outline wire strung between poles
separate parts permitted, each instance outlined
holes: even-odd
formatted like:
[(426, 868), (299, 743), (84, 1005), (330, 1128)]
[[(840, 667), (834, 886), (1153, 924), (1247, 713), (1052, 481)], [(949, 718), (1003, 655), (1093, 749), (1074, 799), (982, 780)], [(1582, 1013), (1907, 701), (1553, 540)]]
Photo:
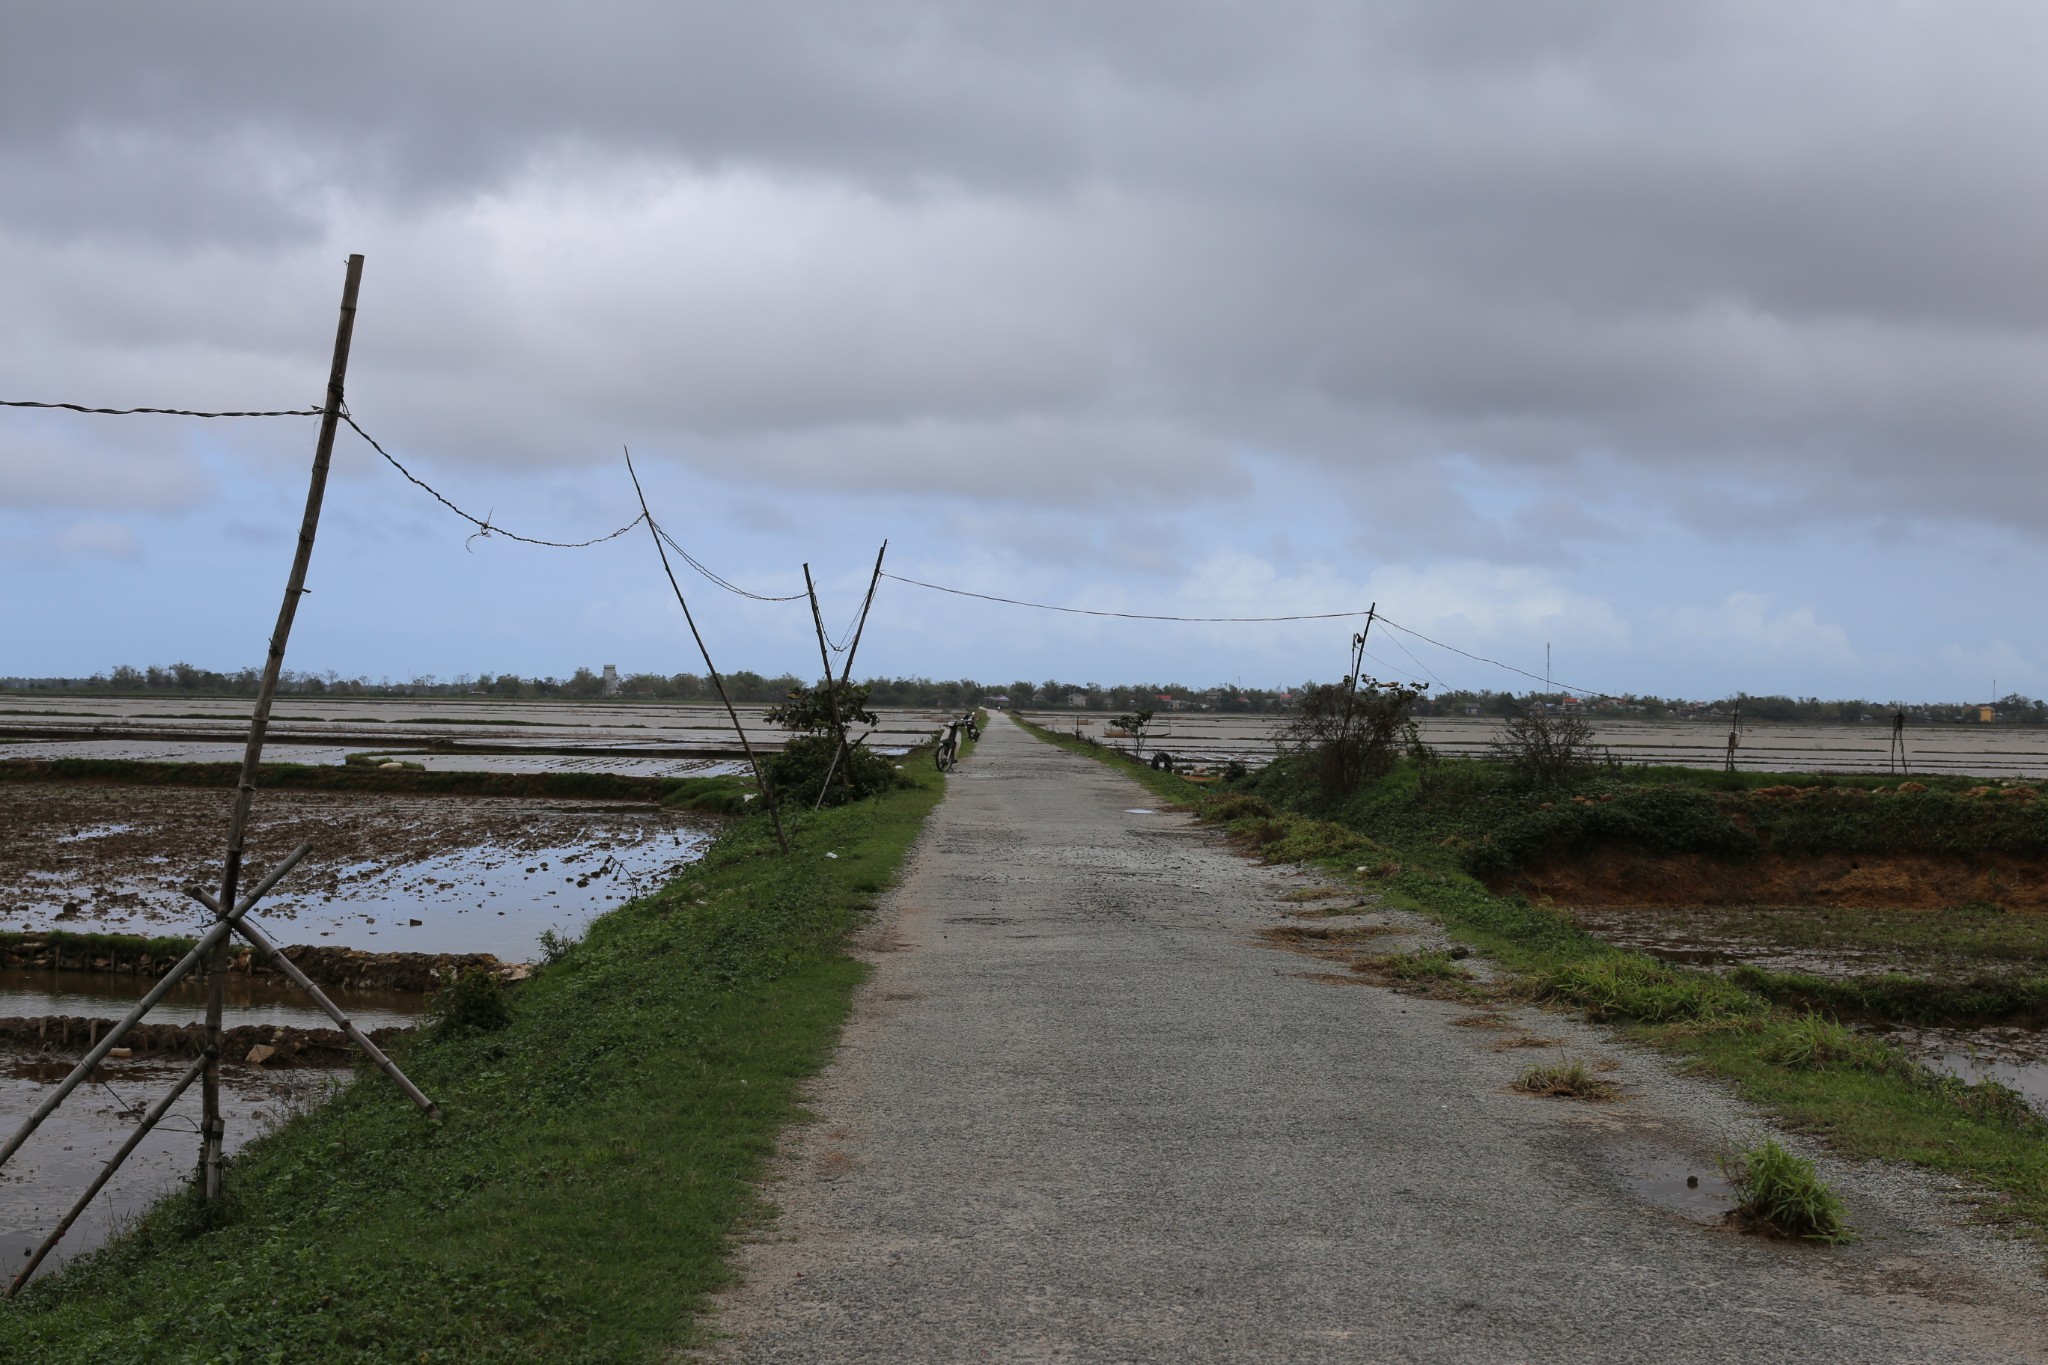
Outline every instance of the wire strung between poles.
[(339, 415), (341, 419), (406, 479), (427, 493), (449, 510), (479, 529), (469, 540), (499, 536), (521, 543), (551, 548), (586, 548), (616, 539), (635, 529), (645, 519), (644, 515), (605, 535), (581, 542), (559, 542), (520, 535), (490, 523), (488, 516), (480, 518), (465, 510), (413, 473), (364, 429), (351, 414), (344, 410)]
[(764, 595), (742, 588), (719, 575), (693, 556), (657, 523), (654, 523), (656, 534), (697, 572), (709, 581), (727, 591), (747, 599), (764, 602), (785, 602), (805, 599), (806, 594), (801, 592), (788, 595)]
[(1543, 682), (1548, 686), (1570, 691), (1586, 697), (1615, 701), (1627, 701), (1626, 697), (1593, 689), (1578, 687), (1542, 676), (1495, 659), (1473, 653), (1435, 639), (1413, 629), (1392, 621), (1381, 613), (1379, 619), (1383, 624), (1428, 643), (1475, 661), (1488, 664), (1533, 680)]
[(1139, 613), (1060, 606), (998, 596), (940, 585), (885, 572), (882, 576), (906, 584), (944, 593), (993, 602), (1061, 613), (1121, 619), (1195, 623), (1261, 623), (1355, 618), (1369, 615), (1365, 610), (1266, 616), (1193, 616)]
[(174, 415), (201, 418), (246, 418), (300, 416), (321, 416), (325, 410), (319, 407), (285, 410), (257, 410), (211, 411), (153, 407), (115, 408), (92, 407), (65, 402), (51, 402), (20, 400), (0, 400), (0, 407), (63, 410), (92, 415)]

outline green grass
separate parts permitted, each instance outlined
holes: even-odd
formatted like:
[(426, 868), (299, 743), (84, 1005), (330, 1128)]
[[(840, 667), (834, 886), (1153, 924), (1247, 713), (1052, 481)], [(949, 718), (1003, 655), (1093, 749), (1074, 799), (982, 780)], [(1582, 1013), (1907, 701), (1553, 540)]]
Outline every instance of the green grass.
[(1812, 1163), (1788, 1151), (1775, 1140), (1770, 1140), (1732, 1159), (1725, 1168), (1737, 1195), (1736, 1217), (1751, 1230), (1776, 1237), (1838, 1243), (1852, 1237), (1842, 1200), (1818, 1176)]
[(1587, 1100), (1606, 1100), (1614, 1098), (1619, 1091), (1618, 1086), (1593, 1072), (1581, 1057), (1567, 1061), (1529, 1066), (1516, 1081), (1515, 1088), (1534, 1095)]
[[(1504, 990), (1605, 1020), (1699, 1073), (1716, 1076), (1792, 1129), (1820, 1134), (1847, 1157), (1913, 1163), (1975, 1184), (1992, 1195), (1983, 1213), (2048, 1243), (2048, 1126), (2008, 1087), (1941, 1076), (1849, 1033), (1838, 1021), (1807, 1022), (1809, 1014), (1902, 1009), (1904, 987), (1745, 969), (1724, 977), (1616, 948), (1589, 932), (1558, 907), (1491, 891), (1481, 877), (1500, 829), (1525, 817), (1551, 831), (1519, 845), (1537, 854), (1574, 840), (1633, 839), (1696, 850), (1742, 832), (1723, 799), (1828, 811), (1835, 797), (1754, 796), (1758, 790), (1798, 783), (1867, 792), (1884, 782), (1645, 770), (1598, 775), (1590, 806), (1510, 789), (1481, 763), (1430, 790), (1414, 767), (1403, 765), (1338, 806), (1317, 801), (1284, 761), (1224, 790), (1203, 791), (1092, 745), (1037, 730), (1051, 742), (1098, 759), (1233, 832), (1255, 834), (1259, 851), (1320, 845), (1334, 824), (1387, 856), (1330, 851), (1303, 859), (1335, 880), (1432, 919), (1455, 941), (1493, 961)], [(1985, 847), (1989, 842), (1955, 826), (1958, 806), (1986, 811), (2000, 830), (2030, 829), (2045, 804), (1960, 795), (1975, 784), (1952, 779), (1929, 793), (1840, 799), (1930, 813), (1935, 833), (1897, 830), (1903, 845)], [(1640, 805), (1598, 801), (1598, 783), (1642, 789)], [(1982, 933), (2025, 935), (2031, 924), (1986, 927)], [(1863, 839), (1876, 827), (1845, 820), (1840, 827)], [(1799, 838), (1818, 840), (1824, 822), (1818, 816)], [(1656, 828), (1659, 812), (1675, 820), (1675, 828)]]
[(842, 937), (890, 882), (944, 783), (928, 766), (905, 760), (915, 785), (857, 804), (792, 818), (794, 855), (782, 858), (761, 815), (733, 823), (687, 876), (608, 915), (509, 997), (510, 1025), (498, 1031), (444, 1030), (409, 1043), (401, 1064), (448, 1113), (440, 1126), (424, 1121), (379, 1075), (363, 1075), (342, 1097), (250, 1146), (230, 1165), (226, 1211), (209, 1219), (181, 1195), (155, 1207), (131, 1235), (0, 1306), (0, 1359), (12, 1361), (502, 1360), (625, 1361), (654, 1359), (691, 1336), (693, 1315), (728, 1276), (724, 1259), (732, 1237), (764, 1214), (753, 1183), (782, 1126), (796, 1114), (795, 1086), (824, 1062), (862, 969), (839, 950)]

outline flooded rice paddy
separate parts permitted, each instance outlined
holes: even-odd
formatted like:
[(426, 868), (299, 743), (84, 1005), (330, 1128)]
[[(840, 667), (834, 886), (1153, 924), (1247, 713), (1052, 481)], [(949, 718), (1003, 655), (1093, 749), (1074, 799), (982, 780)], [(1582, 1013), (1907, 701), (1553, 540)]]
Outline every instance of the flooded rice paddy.
[[(1738, 768), (1771, 772), (1886, 772), (1889, 757), (1890, 727), (1877, 724), (1744, 722), (1737, 754)], [(1909, 765), (1914, 774), (2048, 778), (2048, 728), (2007, 725), (1916, 726), (1906, 732)], [(1284, 719), (1264, 716), (1169, 712), (1159, 714), (1145, 733), (1145, 752), (1168, 751), (1178, 760), (1215, 767), (1236, 760), (1254, 768), (1272, 760), (1283, 737)], [(1718, 768), (1725, 762), (1728, 721), (1638, 720), (1592, 713), (1593, 742), (1625, 763)], [(1493, 743), (1501, 722), (1486, 718), (1423, 718), (1418, 723), (1423, 739), (1447, 757), (1481, 757)], [(1078, 733), (1128, 747), (1130, 741), (1104, 736), (1110, 719), (1101, 713), (1023, 712), (1029, 720), (1067, 734)]]
[[(155, 1103), (190, 1062), (138, 1060), (107, 1062), (0, 1170), (0, 1263), (8, 1279), (92, 1180), (132, 1130), (139, 1110)], [(198, 1163), (200, 1091), (196, 1085), (186, 1091), (37, 1270), (40, 1279), (67, 1260), (101, 1245), (190, 1173)], [(348, 1073), (313, 1070), (263, 1071), (257, 1068), (222, 1068), (222, 1108), (230, 1154), (345, 1083)], [(42, 1059), (0, 1055), (0, 1126), (9, 1134), (75, 1063), (75, 1058)]]
[[(353, 946), (373, 951), (486, 952), (511, 961), (527, 960), (542, 929), (573, 934), (603, 909), (657, 887), (702, 852), (711, 831), (700, 819), (637, 802), (269, 790), (258, 796), (248, 850), (251, 881), (303, 840), (314, 850), (265, 901), (257, 916), (281, 942)], [(0, 785), (0, 930), (191, 935), (211, 918), (182, 888), (214, 886), (233, 793), (224, 789), (13, 783)]]

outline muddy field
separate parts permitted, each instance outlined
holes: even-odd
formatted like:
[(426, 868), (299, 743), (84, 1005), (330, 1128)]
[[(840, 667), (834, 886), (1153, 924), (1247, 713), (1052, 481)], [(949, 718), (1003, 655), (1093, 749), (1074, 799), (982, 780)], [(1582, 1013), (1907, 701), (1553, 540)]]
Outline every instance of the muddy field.
[[(1779, 772), (1887, 772), (1889, 728), (1875, 725), (1750, 722), (1742, 728), (1736, 763), (1743, 770)], [(1963, 726), (1916, 727), (1907, 732), (1908, 762), (1914, 774), (2048, 777), (2048, 729), (2007, 726)], [(1146, 752), (1165, 750), (1181, 760), (1211, 766), (1236, 760), (1255, 767), (1270, 761), (1283, 737), (1283, 718), (1167, 712), (1157, 715), (1146, 733)], [(1591, 715), (1595, 743), (1625, 763), (1719, 768), (1725, 759), (1728, 722), (1634, 720)], [(1499, 730), (1499, 721), (1485, 718), (1428, 718), (1418, 722), (1424, 740), (1447, 757), (1483, 757)], [(1128, 747), (1131, 741), (1109, 735), (1110, 718), (1101, 713), (1024, 712), (1031, 721), (1068, 734), (1079, 733)]]
[[(738, 771), (744, 756), (723, 707), (648, 703), (499, 702), (481, 699), (343, 699), (286, 697), (273, 714), (266, 757), (273, 762), (341, 764), (349, 753), (389, 754), (436, 770), (605, 772), (657, 777), (705, 776)], [(34, 694), (0, 697), (0, 756), (23, 758), (116, 758), (171, 762), (232, 762), (241, 759), (251, 703), (245, 698), (78, 698)], [(947, 717), (943, 712), (901, 708), (879, 711), (877, 726), (853, 731), (879, 752), (898, 753), (930, 738)], [(767, 720), (762, 706), (737, 707), (748, 743), (758, 750), (778, 750), (787, 733)]]
[[(701, 820), (642, 803), (265, 791), (257, 802), (249, 846), (250, 882), (302, 840), (315, 850), (268, 898), (260, 915), (279, 941), (419, 952), (487, 952), (509, 961), (528, 960), (541, 929), (575, 934), (596, 912), (657, 886), (700, 853), (711, 832)], [(216, 886), (232, 791), (74, 784), (0, 786), (0, 929), (188, 935), (203, 926), (209, 914), (181, 893), (186, 885)]]

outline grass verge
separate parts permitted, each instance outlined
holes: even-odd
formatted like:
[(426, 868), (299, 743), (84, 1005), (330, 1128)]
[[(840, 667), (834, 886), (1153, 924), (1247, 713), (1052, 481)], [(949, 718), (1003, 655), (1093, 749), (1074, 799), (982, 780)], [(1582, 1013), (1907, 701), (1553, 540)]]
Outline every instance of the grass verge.
[(181, 1194), (155, 1206), (127, 1236), (0, 1307), (0, 1358), (10, 1362), (643, 1360), (688, 1339), (706, 1294), (727, 1280), (724, 1258), (732, 1235), (763, 1213), (752, 1182), (795, 1108), (795, 1085), (822, 1065), (862, 970), (839, 946), (889, 883), (944, 785), (927, 762), (904, 761), (913, 785), (855, 805), (792, 816), (794, 855), (779, 856), (764, 816), (734, 822), (685, 877), (604, 917), (511, 996), (504, 1028), (432, 1031), (409, 1044), (399, 1060), (448, 1115), (429, 1125), (376, 1074), (243, 1151), (230, 1166), (225, 1209), (208, 1216)]
[[(1318, 804), (1289, 783), (1284, 763), (1232, 788), (1209, 790), (1145, 767), (1111, 748), (1025, 724), (1045, 741), (1098, 760), (1227, 831), (1241, 849), (1270, 859), (1316, 866), (1332, 878), (1434, 920), (1452, 940), (1494, 963), (1501, 992), (1579, 1011), (1732, 1086), (1737, 1093), (1794, 1130), (1821, 1135), (1846, 1157), (1910, 1163), (1969, 1181), (1990, 1193), (1980, 1214), (2048, 1244), (2048, 1126), (2007, 1086), (1948, 1078), (1878, 1046), (1858, 1048), (1838, 1022), (1824, 1034), (1806, 1020), (1812, 1009), (1875, 1007), (1884, 1001), (1836, 999), (1819, 979), (1740, 971), (1726, 978), (1615, 948), (1582, 928), (1557, 907), (1490, 891), (1479, 875), (1497, 873), (1504, 799), (1491, 792), (1479, 808), (1447, 811), (1405, 764), (1341, 808)], [(1570, 820), (1574, 840), (1590, 822), (1650, 821), (1660, 800), (1696, 822), (1723, 774), (1678, 773), (1688, 791), (1642, 797), (1639, 808), (1610, 811), (1565, 801), (1529, 816), (1530, 823)], [(1983, 834), (1961, 829), (1948, 802), (1983, 799), (1943, 790), (1928, 805), (1942, 838), (1982, 844)], [(1993, 833), (2017, 841), (2018, 822), (2039, 816), (2018, 802), (1999, 810)], [(1787, 779), (1744, 773), (1726, 789), (1744, 794), (1783, 786)], [(1873, 781), (1839, 786), (1865, 792), (1883, 784)], [(1857, 825), (1851, 843), (1867, 841), (1870, 828)], [(1928, 838), (1908, 831), (1900, 840), (1924, 845)]]

